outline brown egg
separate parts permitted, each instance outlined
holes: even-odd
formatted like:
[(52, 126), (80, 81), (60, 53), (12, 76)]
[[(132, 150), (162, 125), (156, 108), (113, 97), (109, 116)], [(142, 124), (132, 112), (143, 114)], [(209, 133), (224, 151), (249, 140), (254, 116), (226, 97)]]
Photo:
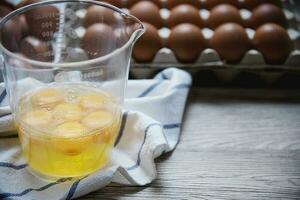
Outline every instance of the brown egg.
[(143, 22), (145, 22), (149, 23), (153, 25), (157, 28), (161, 28), (163, 24), (162, 18), (161, 18), (160, 14), (159, 7), (150, 1), (140, 1), (140, 2), (135, 4), (130, 10), (130, 13), (139, 19)]
[(200, 16), (199, 11), (198, 9), (188, 4), (182, 4), (177, 6), (172, 9), (169, 17), (167, 21), (167, 23), (169, 27), (173, 27), (179, 24), (184, 23), (189, 23), (202, 27), (204, 26), (204, 24)]
[(225, 24), (220, 26), (216, 29), (214, 34), (210, 41), (210, 44), (212, 48), (216, 50), (221, 58), (229, 63), (236, 63), (240, 61), (249, 48), (250, 46), (250, 42), (247, 34), (243, 27), (237, 24), (233, 23), (227, 23)]
[(242, 25), (243, 23), (243, 21), (239, 11), (237, 8), (231, 5), (227, 4), (219, 4), (221, 5), (216, 6), (211, 10), (207, 23), (210, 28), (214, 29), (221, 25), (225, 23), (231, 22), (236, 23)]
[(190, 63), (195, 62), (200, 55), (202, 51), (206, 48), (206, 42), (204, 37), (203, 36), (200, 28), (192, 24), (185, 23), (176, 26), (173, 28), (167, 42), (168, 46), (174, 53), (178, 61), (184, 63)]
[(123, 1), (121, 0), (102, 0), (100, 1), (105, 2), (120, 8), (123, 7)]
[(253, 10), (252, 17), (251, 17), (249, 25), (253, 28), (257, 28), (263, 24), (268, 23), (275, 23), (282, 26), (282, 27), (286, 27), (287, 25), (287, 20), (284, 13), (282, 9), (278, 7), (271, 4), (262, 4)]
[[(127, 8), (131, 8), (131, 7), (139, 2), (142, 2), (139, 0), (126, 0)], [(149, 1), (155, 4), (160, 8), (161, 8), (161, 1), (159, 0), (146, 0)]]
[(205, 8), (209, 10), (220, 4), (229, 4), (238, 8), (239, 8), (239, 0), (205, 0), (203, 3)]
[[(24, 36), (27, 35), (28, 31), (28, 27), (24, 15), (19, 15), (21, 16), (16, 16), (5, 23), (5, 24), (2, 30), (3, 43), (6, 48), (11, 51), (17, 51), (19, 48), (19, 43)], [(2, 7), (1, 5), (0, 9)], [(1, 20), (1, 16), (0, 18)]]
[(12, 12), (12, 9), (6, 6), (2, 5), (0, 5), (0, 19), (1, 19), (5, 16), (11, 12)]
[[(56, 7), (45, 5), (47, 6), (43, 6), (36, 8), (34, 8), (30, 10), (25, 13), (26, 20), (29, 28), (29, 33), (34, 36), (42, 40), (47, 41), (52, 40), (54, 34), (58, 31), (59, 17), (59, 11)], [(40, 0), (27, 0), (24, 5), (27, 5), (33, 3), (40, 2)]]
[(168, 9), (172, 9), (177, 6), (183, 4), (188, 4), (197, 8), (200, 8), (200, 1), (198, 0), (167, 0), (166, 2), (166, 6)]
[(258, 6), (262, 4), (268, 3), (281, 7), (281, 1), (279, 0), (242, 0), (241, 3), (241, 7), (249, 10), (253, 10), (254, 9)]
[(19, 44), (21, 40), (24, 36), (24, 31), (22, 28), (22, 24), (21, 24), (19, 19), (17, 18), (15, 18), (10, 20), (5, 23), (3, 29), (1, 30), (2, 40), (4, 47), (8, 49), (10, 51), (14, 52), (19, 50)]
[(34, 60), (46, 62), (50, 60), (51, 58), (51, 56), (50, 45), (45, 42), (40, 40), (37, 38), (30, 36), (28, 36), (22, 40), (20, 47), (20, 50), (21, 54), (29, 58)]
[(110, 53), (115, 49), (116, 43), (116, 39), (113, 31), (111, 27), (105, 24), (101, 23), (97, 23), (92, 25), (88, 27), (85, 34), (82, 39), (81, 43), (82, 47), (86, 52), (90, 58), (95, 58), (100, 57), (106, 55)]
[(162, 47), (162, 42), (157, 30), (153, 25), (146, 23), (144, 23), (145, 29), (146, 27), (146, 32), (142, 36), (136, 43), (133, 50), (133, 55), (134, 59), (138, 62), (149, 62), (153, 61), (154, 58), (157, 53)]
[(273, 23), (268, 23), (261, 26), (257, 29), (253, 40), (253, 44), (256, 49), (262, 53), (265, 59), (266, 63), (271, 64), (284, 64), (285, 61), (290, 54), (293, 48), (292, 42), (288, 34), (285, 29), (278, 25)]
[(114, 11), (108, 8), (96, 5), (92, 5), (94, 6), (90, 6), (87, 10), (86, 16), (84, 18), (83, 23), (84, 27), (88, 27), (93, 24), (98, 23), (102, 23), (110, 25), (112, 25), (116, 23), (116, 18), (114, 15)]
[(25, 15), (20, 15), (19, 17), (18, 15), (18, 19), (20, 24), (20, 28), (22, 32), (23, 36), (28, 35), (28, 30), (29, 32), (28, 27), (28, 26)]

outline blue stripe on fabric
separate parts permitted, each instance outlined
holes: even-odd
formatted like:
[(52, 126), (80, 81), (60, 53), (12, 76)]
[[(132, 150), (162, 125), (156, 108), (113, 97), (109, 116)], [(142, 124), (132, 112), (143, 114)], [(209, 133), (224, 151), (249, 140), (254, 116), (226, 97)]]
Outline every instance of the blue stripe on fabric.
[(0, 199), (2, 199), (10, 197), (20, 197), (25, 195), (33, 191), (39, 191), (37, 192), (45, 190), (55, 185), (65, 182), (71, 179), (61, 179), (57, 181), (46, 185), (40, 188), (36, 189), (31, 188), (27, 189), (22, 192), (18, 193), (0, 193)]
[(137, 97), (139, 98), (144, 97), (148, 95), (150, 93), (162, 83), (164, 81), (159, 81), (155, 83), (148, 88)]
[(71, 185), (73, 186), (71, 186), (67, 196), (66, 199), (67, 200), (71, 200), (74, 195), (77, 188), (81, 180), (82, 179), (78, 180)]
[(181, 124), (179, 123), (175, 124), (167, 124), (162, 127), (165, 129), (171, 129), (180, 128), (181, 126)]
[(191, 86), (191, 84), (180, 84), (175, 86), (171, 89), (184, 89), (192, 87)]
[(123, 135), (124, 131), (127, 121), (128, 116), (128, 112), (125, 112), (122, 117), (122, 120), (120, 130), (118, 136), (114, 145), (115, 146), (117, 146), (119, 143)]
[(0, 117), (6, 117), (11, 115), (11, 113), (6, 113), (8, 114), (1, 115)]
[(11, 168), (12, 169), (19, 170), (23, 169), (27, 167), (27, 164), (17, 165), (16, 165), (9, 163), (4, 162), (0, 162), (0, 167)]
[[(145, 133), (145, 134), (142, 145), (141, 146), (138, 153), (138, 156), (136, 164), (132, 166), (127, 168), (127, 170), (132, 170), (137, 168), (138, 167), (139, 167), (141, 160), (141, 152), (146, 141), (147, 135), (150, 128), (154, 126), (162, 126), (159, 124), (151, 124), (146, 128)], [(166, 129), (171, 129), (180, 128), (181, 126), (181, 124), (179, 123), (175, 124), (175, 123), (173, 124), (167, 124), (163, 125), (163, 128)]]
[(170, 79), (163, 73), (165, 72), (161, 72), (161, 75), (162, 79), (166, 80)]
[(2, 102), (6, 96), (7, 94), (6, 90), (5, 90), (1, 93), (0, 98), (0, 103), (2, 103)]
[(165, 71), (163, 71), (159, 73), (155, 76), (155, 78), (153, 79), (158, 80), (169, 80), (168, 76), (163, 72)]
[(136, 163), (136, 164), (131, 167), (127, 168), (127, 170), (132, 170), (138, 167), (139, 167), (141, 160), (141, 152), (146, 141), (147, 136), (149, 131), (151, 127), (157, 126), (161, 126), (160, 124), (154, 123), (155, 124), (151, 124), (146, 128), (144, 138), (141, 146), (138, 153), (138, 157)]

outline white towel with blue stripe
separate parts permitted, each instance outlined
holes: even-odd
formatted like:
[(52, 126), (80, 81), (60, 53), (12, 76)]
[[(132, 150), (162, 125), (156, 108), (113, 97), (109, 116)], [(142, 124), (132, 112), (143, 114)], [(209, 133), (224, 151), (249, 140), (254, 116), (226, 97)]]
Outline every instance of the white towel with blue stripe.
[(66, 200), (76, 198), (97, 190), (112, 182), (127, 185), (145, 185), (151, 183), (156, 177), (156, 171), (154, 159), (164, 153), (174, 150), (179, 140), (183, 114), (191, 82), (191, 78), (189, 74), (179, 69), (170, 68), (165, 70), (160, 73), (152, 80), (132, 80), (128, 82), (127, 94), (121, 129), (112, 154), (112, 159), (109, 165), (104, 169), (81, 179), (73, 181), (66, 179), (61, 179), (55, 182), (46, 182), (32, 175), (26, 170), (27, 166), (22, 157), (19, 141), (16, 137), (4, 88), (0, 86), (0, 107), (0, 149), (0, 199), (27, 200), (35, 200), (39, 199), (48, 200)]

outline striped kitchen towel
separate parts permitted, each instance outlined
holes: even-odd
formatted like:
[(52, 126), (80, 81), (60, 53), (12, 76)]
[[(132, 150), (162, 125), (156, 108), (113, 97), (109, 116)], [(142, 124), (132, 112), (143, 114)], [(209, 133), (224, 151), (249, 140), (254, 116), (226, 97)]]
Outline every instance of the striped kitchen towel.
[(27, 200), (63, 200), (76, 198), (97, 190), (112, 182), (128, 185), (145, 185), (152, 182), (156, 177), (156, 171), (154, 159), (164, 153), (174, 150), (179, 140), (183, 114), (191, 82), (191, 78), (189, 74), (179, 69), (171, 68), (163, 71), (150, 80), (131, 80), (128, 84), (126, 101), (123, 115), (121, 128), (112, 155), (112, 159), (109, 165), (104, 169), (78, 180), (62, 179), (50, 183), (39, 179), (32, 175), (26, 170), (27, 165), (22, 158), (20, 146), (15, 134), (7, 98), (3, 85), (1, 85), (0, 106), (0, 149), (0, 199)]

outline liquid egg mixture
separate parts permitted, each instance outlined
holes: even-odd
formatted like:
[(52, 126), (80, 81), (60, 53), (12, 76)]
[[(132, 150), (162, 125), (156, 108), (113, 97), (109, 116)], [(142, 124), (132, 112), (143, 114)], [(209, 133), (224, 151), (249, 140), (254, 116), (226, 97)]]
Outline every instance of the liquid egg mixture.
[(36, 172), (51, 177), (77, 177), (86, 175), (104, 167), (109, 161), (110, 153), (119, 130), (121, 110), (115, 99), (99, 89), (80, 85), (72, 86), (65, 85), (61, 86), (53, 86), (39, 89), (25, 95), (19, 102), (16, 117), (16, 123), (24, 154), (29, 166)]

